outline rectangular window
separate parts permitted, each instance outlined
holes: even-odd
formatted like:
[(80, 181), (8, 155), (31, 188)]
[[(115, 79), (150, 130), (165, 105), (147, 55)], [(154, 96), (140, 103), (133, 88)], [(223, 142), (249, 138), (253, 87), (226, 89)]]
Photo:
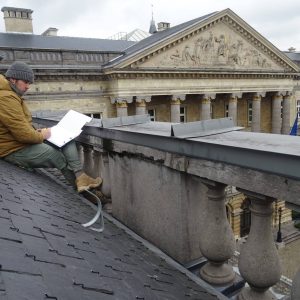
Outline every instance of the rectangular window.
[(155, 110), (154, 108), (152, 109), (148, 109), (148, 113), (150, 117), (151, 122), (152, 121), (156, 121), (156, 117)]
[(251, 124), (252, 122), (252, 101), (248, 101), (248, 124)]
[(104, 113), (101, 112), (99, 113), (88, 113), (84, 114), (95, 119), (102, 119), (102, 114)]
[(180, 122), (182, 123), (186, 122), (186, 110), (185, 106), (180, 106)]
[(229, 104), (225, 104), (225, 116), (226, 118), (229, 117)]

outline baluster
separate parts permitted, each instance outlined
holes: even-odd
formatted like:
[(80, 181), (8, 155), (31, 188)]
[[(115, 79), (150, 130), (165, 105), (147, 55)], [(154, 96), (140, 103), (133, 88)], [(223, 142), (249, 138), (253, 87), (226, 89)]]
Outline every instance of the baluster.
[(200, 269), (200, 277), (211, 284), (224, 285), (233, 281), (235, 274), (232, 267), (226, 263), (233, 256), (235, 248), (235, 241), (234, 236), (226, 215), (225, 198), (225, 184), (215, 182), (206, 180), (201, 181), (208, 187), (207, 195), (208, 199), (206, 212), (204, 216), (203, 224), (205, 227), (200, 237), (200, 249), (204, 257), (208, 259), (207, 264)]

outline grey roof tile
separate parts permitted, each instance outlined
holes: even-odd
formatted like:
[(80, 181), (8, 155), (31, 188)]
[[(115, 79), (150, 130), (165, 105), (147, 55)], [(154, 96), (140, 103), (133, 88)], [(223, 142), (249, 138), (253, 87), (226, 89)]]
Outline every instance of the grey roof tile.
[(86, 38), (74, 37), (52, 36), (45, 36), (32, 34), (10, 33), (0, 33), (0, 42), (1, 48), (26, 49), (60, 50), (82, 51), (105, 52), (121, 52), (125, 49), (134, 44), (135, 42), (123, 40), (112, 40), (106, 39)]
[(127, 233), (124, 229), (118, 227), (105, 218), (105, 231), (101, 234), (92, 231), (81, 226), (81, 223), (85, 222), (92, 218), (95, 212), (80, 196), (66, 187), (58, 184), (49, 177), (21, 169), (0, 160), (0, 299), (61, 299), (65, 300), (116, 299), (124, 300), (139, 299), (222, 299), (213, 292), (192, 281), (184, 274), (180, 272)]

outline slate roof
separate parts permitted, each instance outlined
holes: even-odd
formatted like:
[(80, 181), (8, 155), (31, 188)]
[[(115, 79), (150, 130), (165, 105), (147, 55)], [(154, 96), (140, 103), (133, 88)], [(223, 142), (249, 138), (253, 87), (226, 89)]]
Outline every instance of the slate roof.
[(125, 50), (123, 55), (113, 60), (105, 65), (103, 65), (109, 67), (109, 66), (119, 62), (120, 61), (125, 59), (129, 56), (139, 52), (139, 51), (143, 51), (149, 47), (154, 45), (162, 40), (164, 40), (170, 37), (174, 34), (176, 34), (187, 29), (192, 26), (212, 16), (219, 12), (215, 12), (208, 14), (192, 20), (186, 22), (173, 27), (171, 27), (162, 31), (157, 32), (135, 44), (131, 46)]
[(136, 42), (121, 40), (98, 39), (94, 38), (67, 37), (57, 36), (45, 36), (32, 34), (12, 33), (0, 33), (0, 48), (27, 49), (59, 50), (84, 51), (107, 52), (121, 52)]
[(106, 299), (151, 299), (226, 299), (203, 284), (192, 280), (162, 257), (149, 250), (144, 243), (128, 234), (126, 230), (114, 224), (112, 217), (105, 219), (105, 231), (101, 233), (94, 232), (80, 225), (90, 220), (95, 213), (94, 209), (77, 194), (61, 184), (42, 174), (21, 169), (0, 160), (0, 300), (25, 299), (29, 300), (44, 299), (69, 300)]
[(290, 58), (288, 59), (290, 59), (299, 65), (300, 63), (300, 52), (293, 52), (287, 51), (283, 51), (284, 54)]

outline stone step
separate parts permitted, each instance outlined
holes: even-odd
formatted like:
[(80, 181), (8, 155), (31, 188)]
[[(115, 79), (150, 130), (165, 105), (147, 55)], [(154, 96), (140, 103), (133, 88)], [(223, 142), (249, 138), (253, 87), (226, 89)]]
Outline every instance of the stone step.
[(295, 231), (284, 237), (283, 238), (283, 242), (286, 244), (290, 243), (296, 240), (300, 239), (300, 233), (299, 231)]

